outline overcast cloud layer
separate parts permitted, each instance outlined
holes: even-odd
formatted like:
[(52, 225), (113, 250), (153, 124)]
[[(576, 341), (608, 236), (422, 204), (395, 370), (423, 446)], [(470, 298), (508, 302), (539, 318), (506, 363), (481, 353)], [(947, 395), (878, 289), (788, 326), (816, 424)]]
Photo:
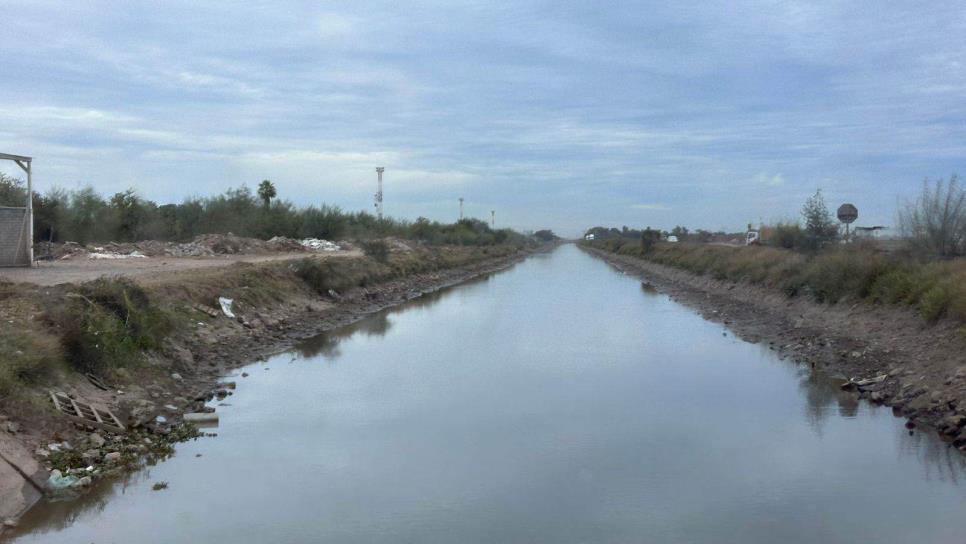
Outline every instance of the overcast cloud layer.
[(795, 217), (806, 196), (821, 187), (832, 205), (851, 200), (860, 210), (859, 224), (892, 224), (897, 198), (912, 196), (923, 179), (962, 171), (966, 152), (966, 14), (961, 2), (711, 2), (595, 3), (411, 2), (199, 3), (45, 2), (2, 2), (4, 18), (0, 31), (0, 151), (33, 155), (39, 189), (90, 183), (106, 194), (133, 187), (148, 198), (166, 202), (271, 178), (282, 196), (302, 204), (324, 201), (352, 210), (370, 209), (377, 165), (386, 166), (386, 210), (390, 215), (453, 220), (458, 212), (457, 197), (465, 197), (469, 214), (483, 217), (496, 208), (498, 223), (521, 228), (551, 227), (571, 235), (593, 224), (741, 229), (746, 222)]

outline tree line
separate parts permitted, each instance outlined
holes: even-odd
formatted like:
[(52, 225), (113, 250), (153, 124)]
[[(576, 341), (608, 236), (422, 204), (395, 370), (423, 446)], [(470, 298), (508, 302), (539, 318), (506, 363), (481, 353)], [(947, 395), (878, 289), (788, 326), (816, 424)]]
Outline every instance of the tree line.
[[(366, 212), (346, 212), (335, 206), (323, 204), (300, 207), (287, 200), (278, 198), (277, 190), (271, 180), (263, 180), (253, 192), (246, 184), (213, 196), (188, 198), (180, 203), (160, 204), (142, 197), (132, 188), (106, 198), (89, 186), (74, 190), (55, 188), (43, 193), (33, 192), (35, 242), (77, 242), (83, 244), (110, 242), (132, 242), (144, 240), (187, 241), (200, 234), (225, 233), (264, 239), (274, 237), (338, 239), (392, 236), (421, 240), (431, 244), (490, 245), (504, 243), (523, 243), (527, 237), (510, 229), (493, 229), (484, 221), (470, 218), (447, 224), (420, 217), (415, 222), (388, 218), (380, 219)], [(22, 206), (26, 201), (26, 189), (22, 180), (0, 173), (0, 206)]]
[[(922, 256), (954, 257), (966, 255), (966, 192), (956, 175), (948, 179), (924, 180), (919, 195), (900, 204), (896, 217), (896, 233), (906, 242), (905, 247), (908, 252)], [(766, 237), (762, 232), (762, 243), (780, 248), (811, 252), (842, 240), (843, 234), (838, 223), (829, 210), (819, 189), (803, 203), (800, 220), (784, 221), (762, 228), (768, 232)], [(600, 227), (589, 228), (585, 234), (593, 234), (596, 239), (632, 238), (640, 241), (642, 247), (649, 248), (657, 241), (674, 235), (681, 242), (707, 242), (741, 235), (701, 230), (691, 231), (685, 227), (677, 226), (669, 231), (662, 231), (648, 227), (642, 230), (631, 229), (625, 226), (621, 229)]]

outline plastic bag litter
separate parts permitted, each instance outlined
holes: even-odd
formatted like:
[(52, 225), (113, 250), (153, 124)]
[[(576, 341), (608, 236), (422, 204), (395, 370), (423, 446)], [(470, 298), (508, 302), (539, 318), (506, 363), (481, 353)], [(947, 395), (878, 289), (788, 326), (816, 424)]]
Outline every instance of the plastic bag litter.
[(77, 484), (78, 478), (73, 475), (63, 475), (60, 470), (54, 470), (52, 472), (46, 483), (47, 489), (54, 491), (67, 489)]
[(236, 318), (232, 311), (233, 299), (223, 298), (225, 297), (219, 297), (218, 301), (224, 315), (230, 318)]

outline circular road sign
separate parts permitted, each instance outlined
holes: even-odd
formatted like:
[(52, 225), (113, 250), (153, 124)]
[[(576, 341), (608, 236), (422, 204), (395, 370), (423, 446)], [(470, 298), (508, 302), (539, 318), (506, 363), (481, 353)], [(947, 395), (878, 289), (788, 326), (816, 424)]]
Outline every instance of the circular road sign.
[(838, 207), (837, 214), (838, 219), (843, 223), (849, 224), (855, 221), (858, 216), (858, 211), (856, 207), (848, 202)]

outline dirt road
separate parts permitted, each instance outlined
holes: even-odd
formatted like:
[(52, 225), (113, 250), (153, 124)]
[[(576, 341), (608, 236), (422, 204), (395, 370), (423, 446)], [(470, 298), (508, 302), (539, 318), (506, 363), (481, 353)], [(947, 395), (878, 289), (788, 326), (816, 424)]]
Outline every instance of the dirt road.
[(281, 260), (297, 259), (313, 256), (321, 256), (325, 258), (335, 258), (356, 257), (362, 255), (360, 250), (343, 251), (319, 253), (301, 252), (251, 255), (228, 255), (212, 257), (153, 257), (101, 260), (80, 258), (58, 261), (39, 261), (34, 268), (0, 268), (0, 278), (15, 282), (24, 282), (47, 286), (68, 283), (77, 283), (92, 280), (102, 276), (115, 276), (136, 277), (139, 281), (149, 283), (172, 273), (198, 269), (206, 269), (227, 266), (240, 262), (254, 263)]

